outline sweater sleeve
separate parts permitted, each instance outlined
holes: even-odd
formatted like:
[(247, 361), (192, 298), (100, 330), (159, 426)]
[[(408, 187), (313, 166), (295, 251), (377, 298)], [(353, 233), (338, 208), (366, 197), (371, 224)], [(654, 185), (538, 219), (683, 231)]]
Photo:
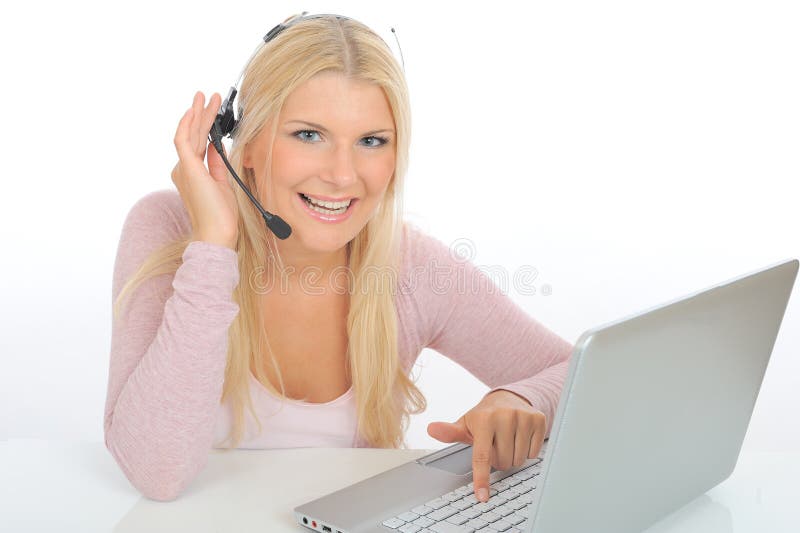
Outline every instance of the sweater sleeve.
[[(147, 498), (164, 501), (175, 499), (205, 466), (212, 445), (214, 425), (221, 395), (227, 356), (228, 329), (240, 309), (232, 299), (232, 292), (239, 281), (237, 254), (233, 249), (201, 241), (191, 241), (182, 254), (182, 263), (174, 274), (161, 274), (150, 278), (129, 294), (119, 318), (113, 320), (107, 394), (104, 416), (104, 433), (106, 446), (130, 482)], [(124, 222), (116, 256), (112, 287), (112, 303), (125, 283), (153, 251), (187, 233), (177, 210), (174, 191), (159, 191), (147, 195), (134, 205)]]
[(499, 389), (508, 390), (524, 398), (535, 408), (545, 414), (547, 423), (546, 436), (549, 436), (561, 392), (566, 376), (573, 345), (562, 338), (525, 312), (485, 273), (472, 263), (457, 256), (441, 241), (414, 228), (415, 253), (418, 273), (414, 282), (419, 308), (424, 309), (426, 345), (459, 364), (492, 389), (487, 394)]

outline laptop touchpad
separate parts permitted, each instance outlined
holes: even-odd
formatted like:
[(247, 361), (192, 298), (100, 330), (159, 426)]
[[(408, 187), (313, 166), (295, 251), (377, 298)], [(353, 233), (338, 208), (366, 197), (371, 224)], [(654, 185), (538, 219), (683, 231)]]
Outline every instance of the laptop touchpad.
[[(454, 474), (463, 475), (468, 474), (472, 472), (472, 446), (470, 446), (426, 464), (426, 466), (432, 466), (437, 468)], [(497, 471), (492, 466), (489, 473)]]

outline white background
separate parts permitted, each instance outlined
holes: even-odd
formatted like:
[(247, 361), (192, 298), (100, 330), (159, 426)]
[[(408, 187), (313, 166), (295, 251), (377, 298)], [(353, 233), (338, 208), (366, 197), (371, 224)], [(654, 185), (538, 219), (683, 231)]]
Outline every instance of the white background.
[[(349, 15), (375, 28), (397, 52), (389, 27), (395, 26), (402, 48), (413, 111), (413, 140), (406, 198), (407, 218), (447, 243), (466, 238), (475, 245), (477, 265), (499, 265), (511, 272), (525, 264), (539, 272), (535, 285), (552, 287), (552, 295), (508, 293), (533, 316), (573, 343), (584, 330), (799, 254), (796, 183), (800, 169), (800, 10), (795, 2), (741, 1), (462, 3), (310, 2), (191, 2), (39, 2), (17, 3), (0, 20), (4, 114), (0, 224), (3, 245), (0, 354), (0, 439), (28, 437), (101, 441), (110, 341), (111, 274), (122, 222), (133, 203), (150, 191), (173, 187), (169, 173), (177, 159), (172, 142), (176, 125), (196, 90), (225, 93), (264, 34), (278, 22), (303, 10)], [(751, 450), (800, 449), (798, 294), (789, 303), (744, 446)], [(433, 420), (455, 421), (489, 389), (447, 358), (425, 349), (415, 372), (430, 408), (414, 419), (407, 438), (411, 448), (442, 447), (425, 432)]]

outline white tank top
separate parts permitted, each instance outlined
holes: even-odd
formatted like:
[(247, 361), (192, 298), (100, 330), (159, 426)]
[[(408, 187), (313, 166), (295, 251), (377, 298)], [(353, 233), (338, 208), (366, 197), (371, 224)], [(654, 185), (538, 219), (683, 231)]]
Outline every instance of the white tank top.
[[(258, 428), (248, 407), (244, 408), (245, 428), (242, 440), (236, 448), (243, 449), (262, 449), (308, 447), (357, 447), (356, 406), (354, 390), (352, 386), (342, 395), (326, 403), (316, 403), (290, 399), (281, 400), (264, 387), (252, 374), (248, 373), (253, 406), (262, 427), (261, 434), (257, 434)], [(214, 448), (223, 448), (232, 424), (233, 416), (229, 403), (220, 404), (215, 430)]]

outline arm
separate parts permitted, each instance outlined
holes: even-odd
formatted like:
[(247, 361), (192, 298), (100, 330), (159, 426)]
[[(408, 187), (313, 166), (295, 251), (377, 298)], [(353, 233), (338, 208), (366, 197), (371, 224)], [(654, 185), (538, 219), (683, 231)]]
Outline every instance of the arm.
[(547, 424), (546, 437), (550, 433), (573, 346), (526, 313), (485, 274), (469, 261), (456, 260), (444, 243), (417, 230), (415, 250), (416, 263), (426, 265), (416, 277), (415, 286), (419, 308), (425, 310), (428, 346), (458, 363), (491, 388), (489, 393), (502, 389), (515, 393), (545, 415)]
[[(183, 255), (183, 262), (174, 276), (160, 275), (146, 281), (133, 291), (118, 320), (113, 323), (108, 384), (104, 421), (105, 443), (129, 481), (148, 498), (165, 501), (174, 499), (203, 468), (212, 445), (214, 425), (221, 395), (226, 363), (228, 328), (240, 310), (230, 297), (239, 280), (236, 252), (225, 247), (200, 241), (190, 242)], [(160, 191), (144, 197), (131, 210), (124, 224), (115, 261), (112, 300), (150, 252), (182, 234), (173, 199), (178, 196), (171, 191)]]

